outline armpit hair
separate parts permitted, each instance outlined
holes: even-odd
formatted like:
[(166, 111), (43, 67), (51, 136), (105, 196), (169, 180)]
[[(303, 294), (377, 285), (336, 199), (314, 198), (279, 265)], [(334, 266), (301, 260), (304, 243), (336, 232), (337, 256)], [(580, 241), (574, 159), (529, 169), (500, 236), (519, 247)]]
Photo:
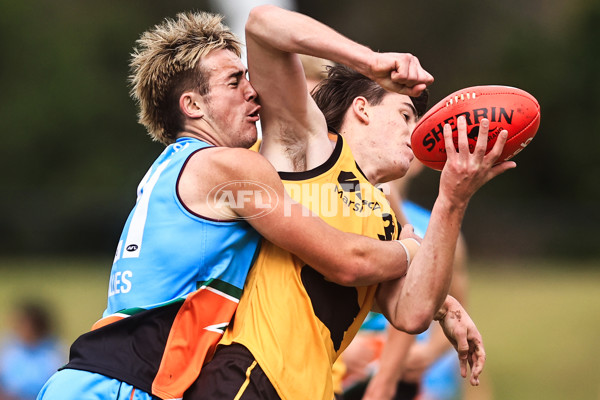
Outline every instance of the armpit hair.
[(305, 171), (307, 167), (306, 147), (307, 145), (306, 141), (300, 140), (291, 132), (282, 127), (278, 138), (283, 148), (285, 154), (291, 164), (294, 171)]

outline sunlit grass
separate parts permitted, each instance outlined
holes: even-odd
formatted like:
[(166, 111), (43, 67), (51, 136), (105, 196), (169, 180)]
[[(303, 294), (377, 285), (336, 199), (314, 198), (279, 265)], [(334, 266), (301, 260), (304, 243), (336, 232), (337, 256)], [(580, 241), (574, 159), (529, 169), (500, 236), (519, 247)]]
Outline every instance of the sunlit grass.
[(600, 391), (600, 344), (600, 263), (593, 270), (589, 264), (585, 268), (571, 263), (528, 262), (483, 265), (479, 263), (471, 267), (470, 311), (484, 337), (488, 358), (485, 372), (491, 382), (496, 399), (598, 399)]

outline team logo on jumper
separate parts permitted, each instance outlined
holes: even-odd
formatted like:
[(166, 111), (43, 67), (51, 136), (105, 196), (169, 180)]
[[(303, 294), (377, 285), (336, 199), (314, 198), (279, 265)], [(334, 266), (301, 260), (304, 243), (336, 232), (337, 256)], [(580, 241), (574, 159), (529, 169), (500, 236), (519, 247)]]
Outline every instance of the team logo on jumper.
[(234, 220), (239, 219), (250, 219), (262, 217), (273, 211), (279, 203), (279, 199), (275, 190), (263, 183), (254, 181), (238, 180), (223, 183), (217, 186), (210, 191), (207, 196), (207, 204), (217, 215), (218, 219)]
[(360, 182), (356, 176), (353, 172), (345, 171), (341, 171), (337, 179), (339, 184), (341, 188), (344, 192), (360, 192)]

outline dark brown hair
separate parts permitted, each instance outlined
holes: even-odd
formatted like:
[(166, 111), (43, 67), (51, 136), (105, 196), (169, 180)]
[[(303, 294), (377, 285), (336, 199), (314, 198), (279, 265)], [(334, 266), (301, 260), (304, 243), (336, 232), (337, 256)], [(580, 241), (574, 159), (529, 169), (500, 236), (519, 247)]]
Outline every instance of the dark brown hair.
[[(379, 105), (388, 92), (375, 82), (363, 75), (343, 65), (336, 65), (329, 68), (327, 77), (313, 90), (312, 95), (325, 117), (329, 127), (339, 132), (346, 112), (349, 108), (356, 97), (361, 96), (365, 97), (372, 105)], [(424, 90), (419, 97), (410, 97), (417, 112), (417, 117), (423, 116), (427, 108), (428, 96), (428, 91)]]

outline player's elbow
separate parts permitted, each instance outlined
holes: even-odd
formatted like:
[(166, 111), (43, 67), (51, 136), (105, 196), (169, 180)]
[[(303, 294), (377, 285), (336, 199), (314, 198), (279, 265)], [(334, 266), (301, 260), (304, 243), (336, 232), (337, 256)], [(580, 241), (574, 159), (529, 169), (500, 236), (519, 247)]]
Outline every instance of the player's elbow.
[(353, 266), (354, 263), (344, 263), (344, 265), (340, 265), (334, 270), (327, 274), (326, 278), (331, 281), (338, 284), (338, 285), (351, 287), (354, 286), (361, 286), (363, 282), (360, 273), (360, 267)]
[(340, 271), (338, 279), (339, 279), (338, 284), (346, 286), (364, 286), (373, 284), (381, 281), (381, 274), (379, 268), (374, 264), (373, 259), (369, 256), (368, 252), (361, 250), (359, 246), (354, 247), (348, 252), (349, 256), (344, 263), (343, 269)]
[(246, 34), (249, 35), (260, 33), (264, 26), (265, 22), (268, 22), (271, 17), (269, 16), (273, 11), (277, 7), (270, 5), (261, 5), (253, 8), (250, 12), (245, 26)]
[(369, 272), (370, 267), (366, 258), (359, 256), (351, 256), (343, 259), (339, 258), (334, 268), (330, 269), (326, 276), (327, 279), (342, 286), (354, 287), (352, 286), (365, 286), (373, 283), (372, 275)]
[(433, 314), (429, 313), (424, 310), (419, 310), (416, 312), (410, 312), (393, 319), (390, 323), (397, 329), (404, 332), (415, 335), (415, 334), (419, 334), (427, 330), (433, 320)]

